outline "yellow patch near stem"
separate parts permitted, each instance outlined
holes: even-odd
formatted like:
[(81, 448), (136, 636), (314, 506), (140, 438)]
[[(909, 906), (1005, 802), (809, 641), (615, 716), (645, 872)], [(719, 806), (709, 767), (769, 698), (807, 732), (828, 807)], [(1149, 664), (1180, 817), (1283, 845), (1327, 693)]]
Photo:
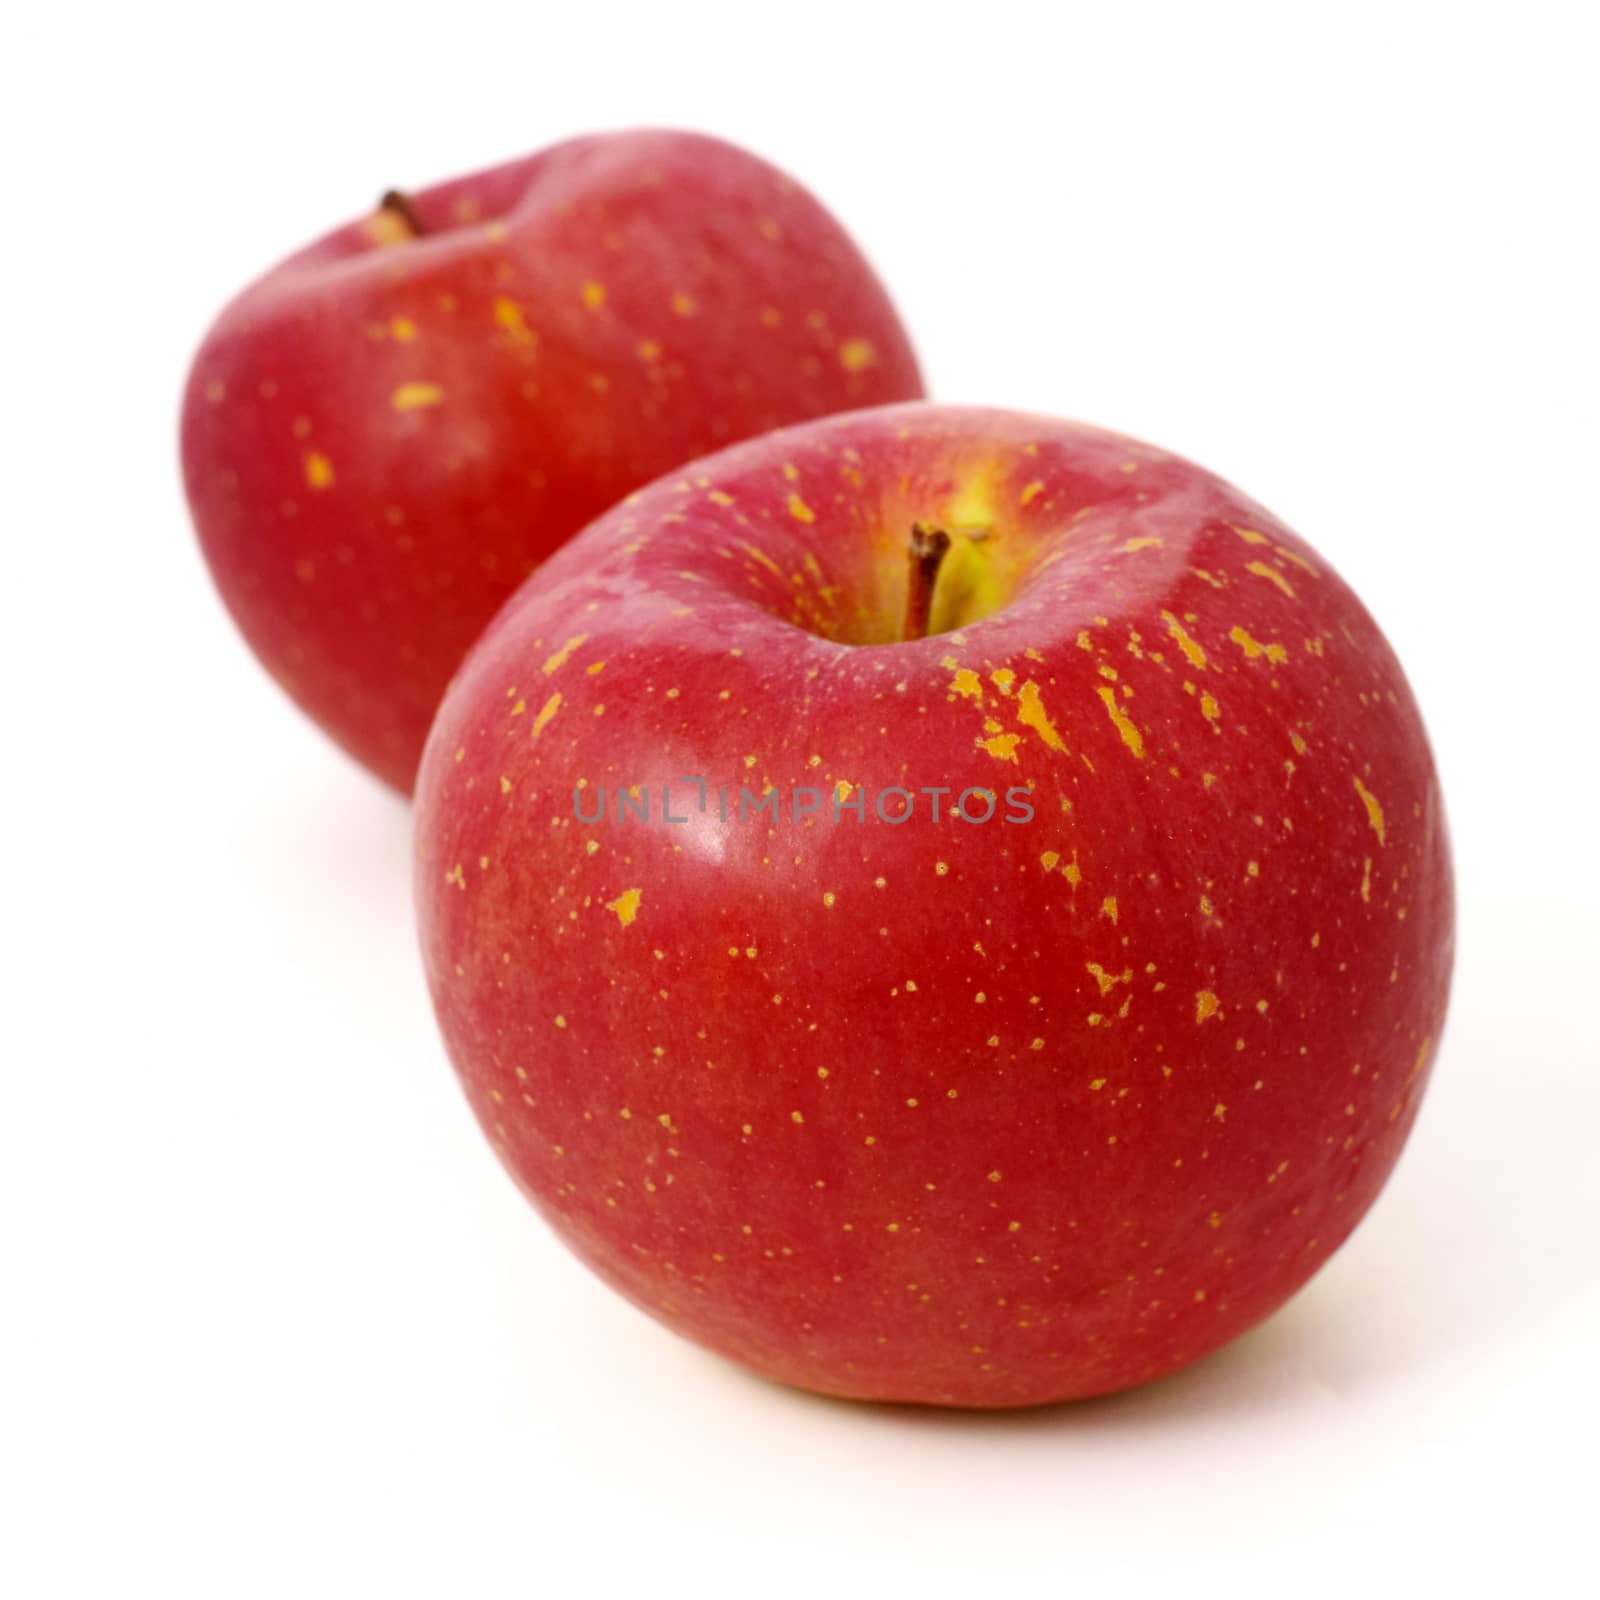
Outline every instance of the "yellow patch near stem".
[(959, 486), (945, 505), (942, 524), (954, 532), (968, 532), (993, 529), (996, 519), (995, 507), (997, 502), (996, 481), (1000, 470), (998, 461), (991, 461), (959, 478)]

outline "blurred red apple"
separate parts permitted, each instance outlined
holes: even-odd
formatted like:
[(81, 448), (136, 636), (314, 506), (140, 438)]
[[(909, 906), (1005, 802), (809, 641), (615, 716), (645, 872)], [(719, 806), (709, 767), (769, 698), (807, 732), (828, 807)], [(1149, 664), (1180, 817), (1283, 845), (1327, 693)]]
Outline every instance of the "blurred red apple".
[(908, 405), (795, 427), (694, 464), (607, 513), (524, 588), (473, 652), (441, 708), (418, 784), (417, 893), (427, 971), (444, 1036), (471, 1103), (515, 1179), (575, 1252), (632, 1301), (680, 1332), (772, 1378), (837, 1395), (988, 1408), (1095, 1395), (1161, 1377), (1229, 1341), (1283, 1303), (1342, 1243), (1384, 1185), (1412, 1125), (1443, 1025), (1453, 948), (1452, 878), (1444, 810), (1422, 722), (1396, 658), (1362, 605), (1321, 556), (1245, 495), (1186, 461), (1112, 433), (1005, 412)]
[(882, 286), (843, 230), (803, 188), (751, 154), (709, 138), (677, 132), (636, 132), (576, 139), (520, 161), (385, 203), (274, 268), (222, 313), (194, 361), (183, 411), (182, 454), (189, 501), (216, 584), (251, 646), (293, 699), (351, 753), (400, 790), (409, 790), (427, 729), (452, 671), (501, 603), (564, 540), (626, 492), (693, 456), (791, 421), (922, 393), (914, 357)]

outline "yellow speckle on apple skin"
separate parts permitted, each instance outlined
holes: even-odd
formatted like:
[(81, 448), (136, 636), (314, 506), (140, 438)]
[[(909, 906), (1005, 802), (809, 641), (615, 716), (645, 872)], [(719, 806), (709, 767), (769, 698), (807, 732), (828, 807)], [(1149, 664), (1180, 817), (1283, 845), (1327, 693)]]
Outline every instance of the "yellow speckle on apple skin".
[(863, 371), (875, 364), (877, 357), (875, 348), (871, 341), (863, 338), (852, 338), (843, 342), (839, 348), (838, 354), (840, 363), (847, 372), (856, 373)]
[(437, 407), (444, 402), (444, 392), (439, 385), (428, 382), (407, 382), (396, 387), (391, 394), (391, 408), (400, 414)]
[(642, 889), (635, 887), (626, 890), (614, 900), (606, 903), (606, 909), (615, 913), (622, 927), (626, 928), (632, 925), (637, 917), (642, 898)]

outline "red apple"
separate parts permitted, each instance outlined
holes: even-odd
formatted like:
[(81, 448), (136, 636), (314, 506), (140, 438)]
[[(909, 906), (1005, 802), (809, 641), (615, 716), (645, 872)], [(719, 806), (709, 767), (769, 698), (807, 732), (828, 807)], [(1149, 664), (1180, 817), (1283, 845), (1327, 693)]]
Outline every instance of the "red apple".
[(397, 788), (409, 790), (429, 724), (453, 670), (501, 603), (563, 541), (629, 490), (697, 455), (788, 422), (922, 393), (914, 356), (881, 284), (843, 230), (805, 189), (754, 156), (713, 139), (677, 132), (635, 132), (577, 139), (511, 164), (385, 203), (274, 268), (221, 314), (194, 362), (183, 410), (182, 455), (190, 506), (216, 583), (248, 641), (289, 694), (346, 749)]
[(1381, 1189), (1411, 1128), (1443, 1025), (1453, 947), (1452, 877), (1443, 805), (1422, 722), (1397, 660), (1366, 610), (1324, 559), (1250, 498), (1183, 459), (1106, 431), (1004, 412), (905, 405), (805, 424), (713, 456), (631, 497), (588, 529), (520, 592), (469, 657), (435, 723), (418, 784), (417, 893), (428, 978), (445, 1039), (472, 1105), (513, 1177), (570, 1246), (617, 1290), (680, 1333), (776, 1379), (836, 1395), (992, 1408), (1100, 1394), (1166, 1375), (1232, 1339), (1284, 1302), (1348, 1236)]

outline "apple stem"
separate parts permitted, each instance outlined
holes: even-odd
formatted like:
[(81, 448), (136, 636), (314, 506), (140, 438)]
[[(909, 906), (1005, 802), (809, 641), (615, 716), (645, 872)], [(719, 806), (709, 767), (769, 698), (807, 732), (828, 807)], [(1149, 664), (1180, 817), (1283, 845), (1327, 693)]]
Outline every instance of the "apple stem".
[(414, 209), (410, 198), (402, 191), (391, 189), (382, 194), (379, 204), (379, 209), (389, 213), (401, 221), (413, 236), (423, 236), (425, 231)]
[(941, 566), (951, 544), (950, 535), (943, 530), (920, 523), (913, 523), (908, 549), (908, 584), (903, 635), (905, 641), (920, 639), (927, 635), (931, 618), (935, 583)]

